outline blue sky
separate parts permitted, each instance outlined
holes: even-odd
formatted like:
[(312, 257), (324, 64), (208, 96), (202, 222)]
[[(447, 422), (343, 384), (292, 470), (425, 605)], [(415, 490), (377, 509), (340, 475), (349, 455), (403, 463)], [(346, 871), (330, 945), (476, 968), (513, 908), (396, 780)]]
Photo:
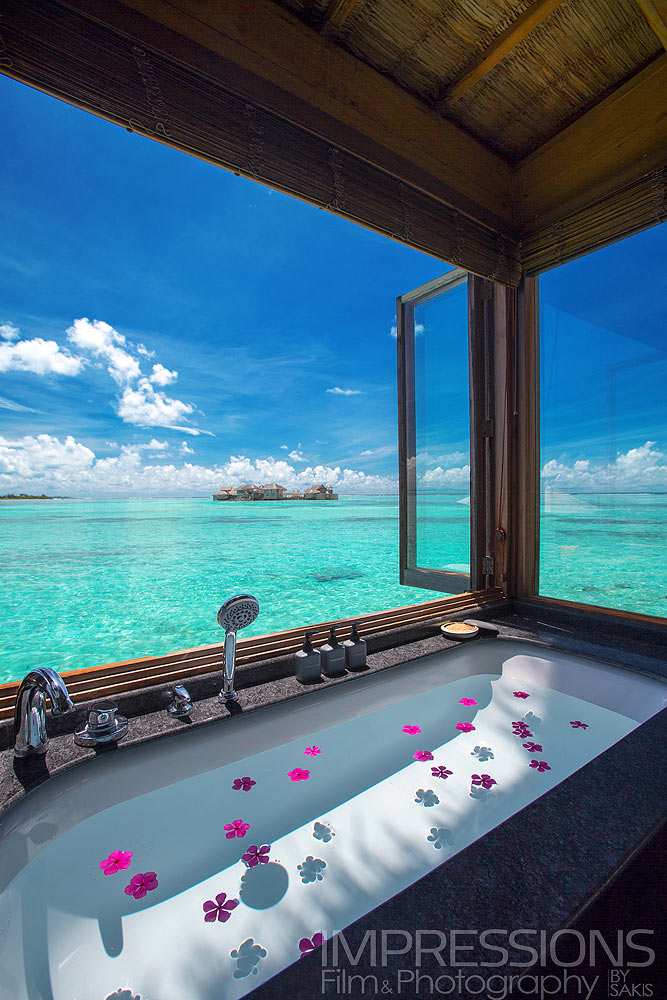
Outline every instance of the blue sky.
[[(206, 495), (215, 487), (249, 480), (300, 485), (322, 480), (342, 491), (388, 492), (396, 489), (395, 297), (449, 270), (447, 265), (323, 211), (116, 127), (0, 76), (3, 138), (0, 268), (0, 492), (61, 492), (70, 495)], [(621, 345), (610, 360), (623, 361), (629, 331), (640, 355), (664, 351), (664, 328), (665, 228), (633, 238), (643, 245), (628, 254), (629, 241), (606, 252), (612, 256), (557, 270), (543, 290), (544, 308), (558, 315), (559, 344), (572, 337), (579, 350), (579, 374), (599, 367), (599, 343), (610, 344), (610, 330)], [(550, 387), (567, 418), (545, 432), (544, 459), (572, 472), (576, 461), (606, 462), (609, 449), (604, 429), (581, 404), (580, 385), (562, 365), (552, 364)], [(615, 431), (620, 447), (629, 452), (651, 442), (664, 467), (665, 407), (636, 406), (638, 390), (648, 377), (646, 366), (619, 382), (619, 394), (630, 393), (633, 418)], [(431, 467), (431, 486), (466, 489), (465, 407), (448, 407)], [(623, 308), (617, 307), (618, 266), (632, 291)]]

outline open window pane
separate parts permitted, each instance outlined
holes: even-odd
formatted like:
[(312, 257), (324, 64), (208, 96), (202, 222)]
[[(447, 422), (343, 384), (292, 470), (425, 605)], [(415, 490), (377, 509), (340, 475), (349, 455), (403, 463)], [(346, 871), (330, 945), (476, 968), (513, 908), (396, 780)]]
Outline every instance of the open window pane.
[(401, 542), (401, 579), (403, 583), (456, 593), (470, 589), (470, 434), (468, 312), (468, 285), (466, 272), (456, 270), (419, 289), (402, 296), (398, 301), (399, 351), (399, 410), (401, 414), (401, 477), (402, 481)]
[(667, 281), (664, 265), (667, 254), (667, 226), (662, 225), (540, 276), (540, 376), (541, 426), (540, 595), (667, 618), (667, 574), (664, 557), (667, 550), (667, 373), (665, 292)]

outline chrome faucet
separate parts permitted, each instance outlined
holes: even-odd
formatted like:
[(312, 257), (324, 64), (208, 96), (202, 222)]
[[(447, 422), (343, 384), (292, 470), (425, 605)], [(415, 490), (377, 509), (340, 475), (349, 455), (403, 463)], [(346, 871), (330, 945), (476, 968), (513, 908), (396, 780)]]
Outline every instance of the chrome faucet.
[(48, 742), (46, 727), (45, 695), (49, 697), (54, 715), (60, 715), (74, 710), (75, 707), (70, 698), (64, 682), (57, 672), (49, 668), (38, 668), (31, 671), (25, 676), (18, 689), (14, 717), (15, 739), (14, 756), (22, 757), (46, 753)]
[(256, 618), (259, 612), (259, 605), (257, 599), (250, 595), (239, 595), (228, 600), (220, 608), (217, 615), (217, 622), (225, 631), (224, 657), (223, 664), (223, 686), (219, 694), (219, 700), (223, 702), (236, 701), (237, 697), (234, 687), (236, 643), (236, 635), (237, 631), (251, 624)]

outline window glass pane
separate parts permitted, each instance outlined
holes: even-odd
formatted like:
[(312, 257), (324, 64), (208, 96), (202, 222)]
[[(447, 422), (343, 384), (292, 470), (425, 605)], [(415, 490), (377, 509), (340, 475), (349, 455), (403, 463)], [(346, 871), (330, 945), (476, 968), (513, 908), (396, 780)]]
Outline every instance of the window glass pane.
[(468, 329), (467, 283), (465, 278), (461, 283), (416, 306), (414, 311), (415, 333), (416, 545), (416, 563), (418, 567), (470, 574), (470, 485)]
[(540, 514), (540, 591), (541, 595), (667, 617), (667, 421), (666, 298), (667, 226), (662, 225), (540, 276), (541, 509)]

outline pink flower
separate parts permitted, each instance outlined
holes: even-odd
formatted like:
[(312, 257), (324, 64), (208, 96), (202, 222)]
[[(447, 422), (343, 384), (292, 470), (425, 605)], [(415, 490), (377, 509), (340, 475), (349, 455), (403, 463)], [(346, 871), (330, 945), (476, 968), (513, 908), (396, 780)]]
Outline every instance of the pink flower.
[(320, 948), (324, 940), (322, 933), (317, 933), (313, 935), (312, 940), (305, 938), (301, 939), (298, 945), (301, 953), (301, 957), (318, 948)]
[(478, 775), (473, 773), (472, 778), (472, 784), (474, 785), (481, 786), (486, 789), (490, 788), (497, 783), (495, 779), (492, 778), (487, 774)]
[(228, 831), (226, 834), (226, 839), (232, 839), (236, 837), (240, 838), (244, 837), (250, 828), (250, 824), (246, 823), (239, 819), (229, 824), (224, 825), (224, 830)]
[(125, 894), (134, 896), (135, 899), (140, 899), (144, 897), (148, 891), (152, 891), (158, 887), (158, 881), (155, 872), (147, 872), (145, 873), (140, 873), (132, 877), (129, 884), (124, 889)]
[(475, 730), (476, 727), (470, 723), (456, 723), (456, 729), (462, 732), (469, 732)]
[(517, 722), (512, 722), (513, 732), (514, 735), (523, 738), (533, 736), (527, 725), (521, 721), (515, 721)]
[(130, 864), (133, 852), (125, 852), (117, 850), (113, 852), (105, 859), (99, 863), (99, 867), (103, 870), (104, 875), (111, 875), (116, 873), (117, 871), (127, 869)]
[(215, 902), (212, 900), (208, 900), (203, 903), (204, 919), (207, 922), (215, 922), (216, 918), (220, 922), (226, 922), (229, 918), (232, 910), (236, 908), (239, 903), (239, 899), (227, 899), (225, 892), (215, 895)]
[(420, 734), (421, 732), (420, 727), (411, 725), (404, 726), (402, 732), (412, 735)]
[(257, 845), (251, 845), (248, 849), (246, 853), (242, 855), (242, 860), (246, 863), (249, 868), (255, 867), (259, 864), (266, 864), (269, 860), (270, 845), (264, 845), (258, 848)]
[(571, 721), (570, 724), (573, 728), (581, 728), (585, 729), (589, 727), (589, 724), (584, 723), (580, 721)]
[(533, 742), (528, 742), (523, 744), (524, 748), (533, 753), (538, 752), (543, 752), (542, 746)]
[(288, 775), (293, 782), (302, 781), (308, 780), (310, 775), (310, 770), (304, 769), (298, 767), (287, 773)]
[(514, 697), (515, 697), (524, 699), (529, 697), (529, 694), (525, 692), (521, 691), (515, 691), (514, 693), (513, 691)]
[(428, 751), (416, 751), (413, 756), (416, 760), (421, 761), (426, 761), (433, 760), (434, 758), (432, 753)]
[(257, 783), (249, 777), (247, 776), (243, 777), (234, 779), (232, 787), (235, 790), (241, 790), (248, 791)]
[(315, 746), (309, 747), (304, 751), (304, 754), (314, 757), (318, 755), (322, 752), (319, 747)]
[(544, 761), (539, 761), (532, 759), (529, 764), (530, 767), (538, 770), (538, 772), (543, 772), (551, 769), (549, 765)]
[(468, 698), (461, 698), (459, 703), (465, 706), (475, 706), (479, 703), (474, 699)]
[(445, 779), (454, 773), (443, 766), (437, 766), (432, 768), (432, 775), (440, 778)]

